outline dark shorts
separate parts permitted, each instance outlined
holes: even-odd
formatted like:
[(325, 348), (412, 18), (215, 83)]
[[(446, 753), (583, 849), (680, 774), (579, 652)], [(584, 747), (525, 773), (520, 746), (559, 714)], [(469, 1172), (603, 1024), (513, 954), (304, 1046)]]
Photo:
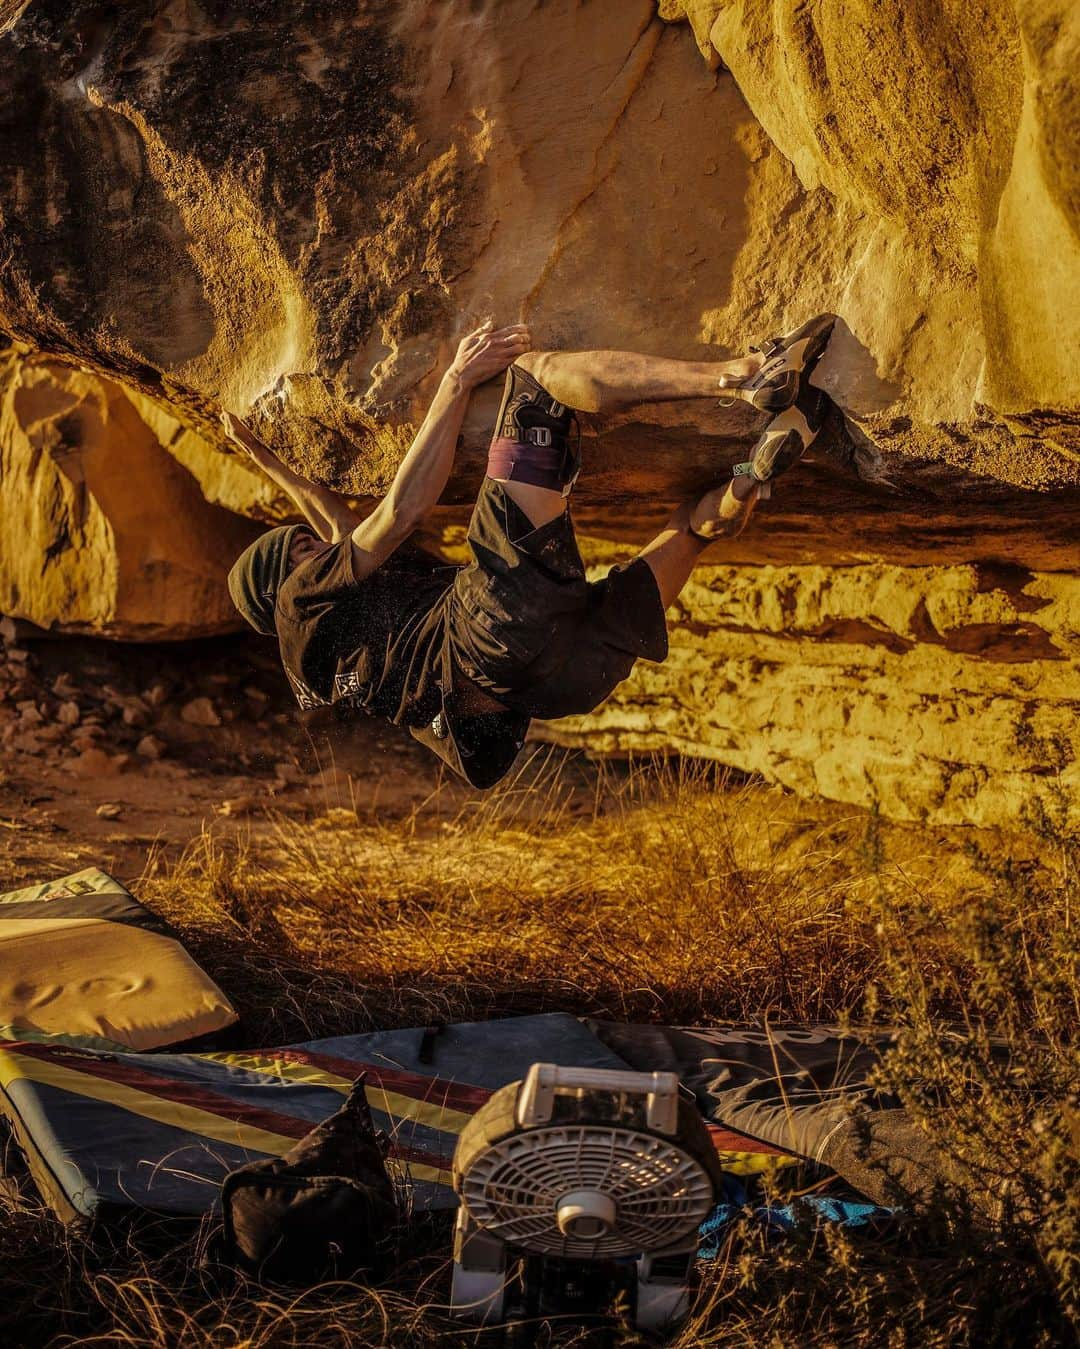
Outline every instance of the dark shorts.
[(667, 655), (666, 623), (658, 588), (650, 567), (641, 559), (616, 567), (601, 581), (588, 582), (568, 512), (537, 529), (497, 482), (485, 477), (467, 534), (475, 558), (456, 578), (450, 611), (451, 647), (455, 663), (468, 676), (512, 708), (542, 720), (587, 713), (596, 708), (629, 673), (638, 657), (661, 662)]

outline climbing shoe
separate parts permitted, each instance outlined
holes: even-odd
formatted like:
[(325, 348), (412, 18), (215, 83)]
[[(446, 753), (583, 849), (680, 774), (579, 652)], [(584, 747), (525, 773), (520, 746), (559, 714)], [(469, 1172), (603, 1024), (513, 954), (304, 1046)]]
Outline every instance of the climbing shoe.
[(807, 385), (799, 390), (792, 405), (772, 419), (759, 438), (748, 461), (735, 465), (732, 471), (733, 476), (750, 475), (760, 486), (759, 499), (766, 499), (770, 494), (772, 480), (799, 461), (816, 438), (826, 419), (830, 399), (820, 390)]
[(751, 350), (761, 352), (764, 358), (763, 363), (753, 375), (737, 381), (731, 376), (721, 376), (721, 388), (728, 399), (746, 401), (759, 410), (774, 413), (781, 412), (793, 405), (800, 388), (805, 387), (828, 343), (836, 320), (833, 314), (820, 314), (785, 336), (770, 338), (760, 345), (751, 346)]

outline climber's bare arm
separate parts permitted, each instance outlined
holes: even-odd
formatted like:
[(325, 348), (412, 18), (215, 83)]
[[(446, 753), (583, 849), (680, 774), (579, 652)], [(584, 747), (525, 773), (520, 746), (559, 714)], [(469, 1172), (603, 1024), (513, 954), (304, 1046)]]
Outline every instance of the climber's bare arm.
[(448, 481), (467, 404), (473, 389), (502, 371), (530, 349), (529, 330), (519, 325), (493, 330), (490, 321), (461, 340), (455, 359), (445, 374), (429, 410), (387, 493), (368, 517), (352, 530), (356, 574), (363, 575), (375, 569), (412, 533), (438, 501)]
[(368, 574), (384, 561), (414, 530), (436, 504), (448, 481), (468, 400), (473, 389), (506, 368), (531, 348), (527, 329), (519, 325), (493, 330), (490, 322), (464, 337), (422, 424), (385, 497), (366, 518), (360, 519), (344, 497), (331, 489), (309, 481), (290, 468), (241, 421), (227, 412), (221, 418), (231, 438), (291, 497), (322, 541), (337, 542), (351, 534), (358, 576)]
[(222, 414), (221, 420), (230, 438), (243, 449), (271, 480), (293, 500), (321, 540), (338, 542), (357, 526), (358, 516), (343, 496), (329, 488), (309, 481), (290, 468), (238, 418), (227, 412)]

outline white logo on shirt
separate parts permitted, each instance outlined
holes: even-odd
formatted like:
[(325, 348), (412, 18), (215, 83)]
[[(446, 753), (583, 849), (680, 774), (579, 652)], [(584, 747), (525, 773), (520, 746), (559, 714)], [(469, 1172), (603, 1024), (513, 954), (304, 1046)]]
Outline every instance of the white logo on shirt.
[(320, 697), (297, 677), (286, 667), (285, 672), (292, 688), (298, 704), (304, 710), (309, 710), (319, 707), (330, 705), (328, 700)]

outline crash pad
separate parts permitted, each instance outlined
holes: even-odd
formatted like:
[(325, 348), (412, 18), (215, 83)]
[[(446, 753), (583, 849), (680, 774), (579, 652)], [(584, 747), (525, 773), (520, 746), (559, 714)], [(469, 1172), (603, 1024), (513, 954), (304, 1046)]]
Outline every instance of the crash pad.
[[(43, 1195), (64, 1220), (98, 1220), (136, 1209), (194, 1217), (215, 1209), (224, 1175), (249, 1161), (282, 1154), (317, 1123), (335, 1112), (357, 1075), (367, 1074), (367, 1093), (377, 1127), (388, 1135), (391, 1174), (411, 1191), (410, 1202), (419, 1211), (454, 1207), (450, 1168), (458, 1132), (495, 1089), (522, 1077), (537, 1060), (582, 1067), (624, 1068), (626, 1063), (575, 1017), (554, 1013), (446, 1026), (436, 1033), (419, 1028), (336, 1037), (273, 1049), (203, 1054), (112, 1054), (30, 1043), (0, 1043), (0, 1109), (8, 1118)], [(756, 1169), (780, 1155), (778, 1149), (713, 1126), (714, 1143), (732, 1166)]]
[(177, 1044), (221, 1029), (236, 1021), (236, 1013), (224, 994), (190, 956), (171, 927), (140, 904), (119, 881), (94, 867), (61, 879), (0, 895), (0, 1037), (25, 1041), (56, 1041), (103, 1050), (124, 1049), (142, 1051)]

